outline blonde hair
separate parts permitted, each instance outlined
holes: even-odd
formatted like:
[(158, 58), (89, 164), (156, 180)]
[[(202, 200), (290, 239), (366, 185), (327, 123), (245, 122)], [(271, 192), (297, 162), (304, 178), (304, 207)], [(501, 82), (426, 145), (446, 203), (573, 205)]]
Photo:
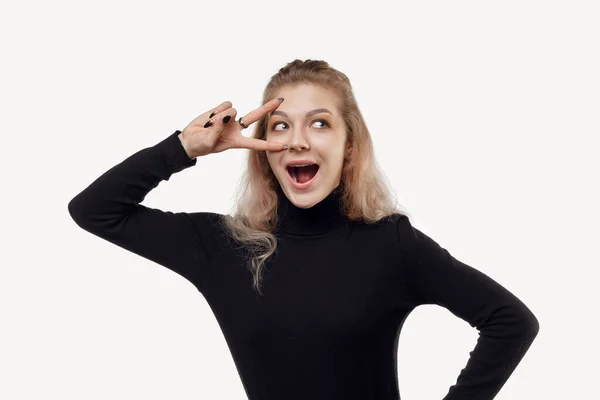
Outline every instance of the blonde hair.
[[(293, 86), (299, 84), (313, 84), (328, 89), (335, 94), (336, 104), (346, 124), (347, 141), (352, 147), (349, 157), (345, 160), (342, 168), (341, 181), (343, 189), (341, 201), (341, 208), (344, 215), (351, 220), (372, 224), (386, 217), (396, 214), (409, 215), (405, 210), (401, 211), (396, 208), (397, 201), (375, 159), (371, 136), (356, 101), (350, 81), (345, 74), (329, 66), (327, 62), (319, 60), (300, 60), (296, 59), (285, 66), (272, 76), (263, 93), (262, 105), (272, 100), (283, 86)], [(249, 150), (247, 164), (236, 190), (236, 212), (225, 216), (223, 225), (226, 231), (248, 254), (248, 266), (253, 276), (253, 288), (261, 294), (261, 273), (265, 263), (275, 253), (277, 246), (277, 238), (273, 233), (277, 226), (278, 199), (276, 190), (279, 184), (269, 164), (264, 151)], [(266, 139), (266, 129), (267, 115), (255, 123), (254, 138)]]

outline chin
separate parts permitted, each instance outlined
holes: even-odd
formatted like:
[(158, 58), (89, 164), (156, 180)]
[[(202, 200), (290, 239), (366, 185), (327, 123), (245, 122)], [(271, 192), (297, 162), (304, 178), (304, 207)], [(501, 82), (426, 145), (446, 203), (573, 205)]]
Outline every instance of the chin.
[(294, 188), (288, 183), (288, 187), (290, 195), (286, 197), (297, 207), (307, 209), (312, 207), (322, 201), (326, 196), (321, 190), (317, 189), (311, 191), (303, 192), (296, 192)]
[(300, 202), (292, 201), (292, 202), (296, 207), (304, 209), (308, 209), (311, 208), (319, 202), (319, 201), (302, 202)]

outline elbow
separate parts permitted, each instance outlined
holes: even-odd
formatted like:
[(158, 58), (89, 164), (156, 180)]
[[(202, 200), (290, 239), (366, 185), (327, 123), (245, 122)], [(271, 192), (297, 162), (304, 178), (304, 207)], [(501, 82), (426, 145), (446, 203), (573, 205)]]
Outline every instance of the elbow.
[(478, 328), (484, 331), (489, 335), (496, 337), (509, 337), (518, 338), (527, 342), (532, 342), (539, 332), (539, 322), (537, 318), (529, 308), (525, 304), (520, 301), (516, 301), (496, 308), (484, 324)]
[(514, 308), (516, 310), (517, 320), (518, 318), (521, 334), (522, 336), (526, 337), (529, 341), (533, 341), (537, 335), (539, 331), (540, 326), (538, 318), (535, 315), (526, 305), (519, 301)]
[(78, 226), (83, 227), (85, 222), (85, 214), (78, 200), (79, 198), (79, 194), (69, 201), (68, 206), (68, 210), (69, 214), (73, 220)]
[(77, 221), (78, 215), (78, 209), (76, 203), (76, 199), (78, 197), (71, 199), (68, 204), (68, 210), (69, 214), (74, 221)]
[(539, 332), (539, 321), (535, 315), (530, 311), (527, 316), (524, 317), (524, 334), (529, 337), (532, 342)]

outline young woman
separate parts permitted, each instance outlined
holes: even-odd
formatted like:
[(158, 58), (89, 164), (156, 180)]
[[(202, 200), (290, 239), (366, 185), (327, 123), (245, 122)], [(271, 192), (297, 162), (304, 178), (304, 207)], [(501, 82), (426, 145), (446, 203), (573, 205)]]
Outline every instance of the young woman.
[[(396, 360), (398, 336), (405, 319), (414, 308), (423, 304), (439, 304), (481, 331), (469, 361), (444, 399), (492, 400), (510, 376), (538, 333), (539, 322), (523, 302), (490, 277), (458, 260), (424, 233), (412, 226), (406, 213), (400, 212), (376, 164), (370, 134), (359, 109), (347, 76), (320, 60), (294, 60), (274, 75), (263, 93), (263, 105), (236, 121), (237, 112), (229, 100), (195, 118), (182, 132), (178, 130), (154, 146), (140, 150), (103, 174), (68, 203), (72, 218), (83, 229), (176, 272), (194, 284), (208, 302), (224, 334), (249, 399), (255, 400), (332, 399), (399, 399)], [(239, 147), (250, 150), (242, 192), (233, 215), (206, 212), (174, 213), (146, 207), (140, 204), (148, 192), (175, 173), (196, 165), (197, 158)], [(256, 123), (253, 137), (242, 136), (241, 130)]]

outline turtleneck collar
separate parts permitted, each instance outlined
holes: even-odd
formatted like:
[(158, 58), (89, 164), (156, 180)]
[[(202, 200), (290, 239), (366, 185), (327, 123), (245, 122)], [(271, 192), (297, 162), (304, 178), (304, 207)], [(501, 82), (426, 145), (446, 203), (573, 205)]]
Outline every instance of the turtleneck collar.
[(325, 234), (346, 222), (346, 220), (341, 211), (341, 203), (343, 191), (343, 183), (340, 183), (330, 194), (321, 201), (310, 208), (306, 209), (300, 208), (294, 205), (287, 197), (279, 184), (276, 189), (279, 202), (278, 214), (279, 230), (286, 233), (304, 236), (319, 235)]

